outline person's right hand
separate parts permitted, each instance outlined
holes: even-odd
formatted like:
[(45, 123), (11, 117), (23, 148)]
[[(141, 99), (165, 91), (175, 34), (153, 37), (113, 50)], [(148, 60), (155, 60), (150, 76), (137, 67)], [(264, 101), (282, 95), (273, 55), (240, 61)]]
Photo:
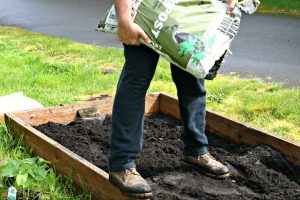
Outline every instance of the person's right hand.
[(119, 23), (118, 26), (118, 37), (121, 42), (127, 45), (133, 45), (137, 46), (141, 44), (140, 43), (139, 39), (143, 39), (144, 41), (149, 43), (150, 41), (150, 39), (149, 38), (141, 27), (135, 23), (131, 21), (129, 21), (125, 23)]
[(238, 2), (238, 0), (226, 0), (226, 1), (228, 5), (226, 13), (229, 14), (232, 12), (235, 6)]

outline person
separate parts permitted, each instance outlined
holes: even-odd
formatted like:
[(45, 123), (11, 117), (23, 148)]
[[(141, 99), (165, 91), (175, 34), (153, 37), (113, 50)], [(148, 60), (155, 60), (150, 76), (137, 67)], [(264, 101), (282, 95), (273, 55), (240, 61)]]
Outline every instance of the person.
[[(131, 14), (131, 0), (114, 0), (118, 23), (118, 37), (124, 46), (124, 51), (125, 63), (118, 84), (113, 107), (112, 118), (112, 129), (110, 139), (110, 148), (108, 154), (109, 179), (111, 183), (119, 188), (123, 194), (139, 198), (151, 198), (152, 194), (151, 188), (137, 171), (134, 161), (140, 154), (142, 147), (142, 137), (144, 121), (145, 98), (147, 90), (153, 77), (159, 57), (157, 53), (145, 45), (141, 45), (139, 41), (140, 38), (147, 42), (150, 40), (141, 27), (132, 21)], [(226, 178), (230, 175), (227, 167), (213, 158), (209, 153), (207, 149), (208, 141), (205, 132), (206, 92), (204, 85), (204, 80), (195, 78), (190, 74), (171, 64), (171, 70), (172, 78), (176, 86), (183, 127), (181, 138), (183, 142), (183, 162), (191, 165), (197, 168), (206, 175), (217, 178)], [(226, 0), (228, 6), (227, 13), (231, 12), (238, 0)]]

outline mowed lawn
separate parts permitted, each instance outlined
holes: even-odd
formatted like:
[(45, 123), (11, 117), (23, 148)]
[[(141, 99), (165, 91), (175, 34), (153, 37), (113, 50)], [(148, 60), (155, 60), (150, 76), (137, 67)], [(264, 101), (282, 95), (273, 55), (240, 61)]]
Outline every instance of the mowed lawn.
[(286, 9), (287, 10), (300, 10), (300, 1), (298, 0), (260, 0), (261, 4), (262, 7), (267, 8)]

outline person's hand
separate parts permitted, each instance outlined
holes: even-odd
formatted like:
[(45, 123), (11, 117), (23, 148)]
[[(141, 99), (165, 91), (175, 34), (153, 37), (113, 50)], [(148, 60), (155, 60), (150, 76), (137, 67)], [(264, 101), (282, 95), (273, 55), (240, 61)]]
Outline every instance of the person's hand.
[(127, 22), (118, 24), (118, 37), (121, 42), (127, 45), (133, 45), (137, 46), (141, 44), (140, 43), (139, 39), (143, 39), (144, 41), (149, 43), (150, 41), (150, 39), (149, 38), (141, 27), (135, 23), (131, 21), (127, 21)]
[(232, 12), (235, 6), (238, 2), (238, 0), (226, 0), (226, 1), (228, 5), (226, 13), (229, 14)]

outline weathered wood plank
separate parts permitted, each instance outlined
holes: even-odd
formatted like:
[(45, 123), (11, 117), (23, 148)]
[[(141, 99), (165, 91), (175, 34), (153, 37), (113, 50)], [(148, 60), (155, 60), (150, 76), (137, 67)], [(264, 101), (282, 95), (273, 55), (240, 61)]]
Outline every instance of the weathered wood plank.
[(159, 97), (159, 110), (164, 113), (176, 117), (178, 120), (180, 117), (180, 112), (178, 104), (178, 100), (176, 98), (166, 94), (162, 93), (161, 93)]
[[(26, 111), (14, 112), (14, 116), (18, 117), (31, 126), (35, 126), (49, 122), (49, 121), (59, 123), (63, 123), (74, 120), (76, 115), (77, 110), (85, 108), (94, 107), (98, 110), (97, 114), (108, 114), (112, 113), (113, 99), (112, 97), (106, 97), (102, 99), (94, 101), (86, 102), (81, 102), (68, 105), (45, 108), (30, 110)], [(159, 107), (159, 93), (153, 93), (148, 95), (147, 95), (146, 99), (145, 112), (146, 115), (150, 115), (158, 111)]]
[(150, 116), (159, 111), (160, 101), (160, 93), (150, 93), (152, 94), (148, 94), (146, 97), (145, 110), (145, 114), (146, 116)]
[(57, 106), (46, 108), (36, 109), (27, 111), (15, 112), (14, 113), (15, 116), (21, 119), (28, 124), (32, 126), (34, 126), (46, 123), (50, 121), (58, 123), (61, 123), (74, 120), (76, 115), (77, 110), (90, 107), (95, 107), (97, 108), (99, 112), (98, 114), (104, 114), (111, 113), (113, 101), (112, 97), (107, 97), (103, 99), (95, 101), (85, 102), (81, 102), (68, 105), (61, 106)]

